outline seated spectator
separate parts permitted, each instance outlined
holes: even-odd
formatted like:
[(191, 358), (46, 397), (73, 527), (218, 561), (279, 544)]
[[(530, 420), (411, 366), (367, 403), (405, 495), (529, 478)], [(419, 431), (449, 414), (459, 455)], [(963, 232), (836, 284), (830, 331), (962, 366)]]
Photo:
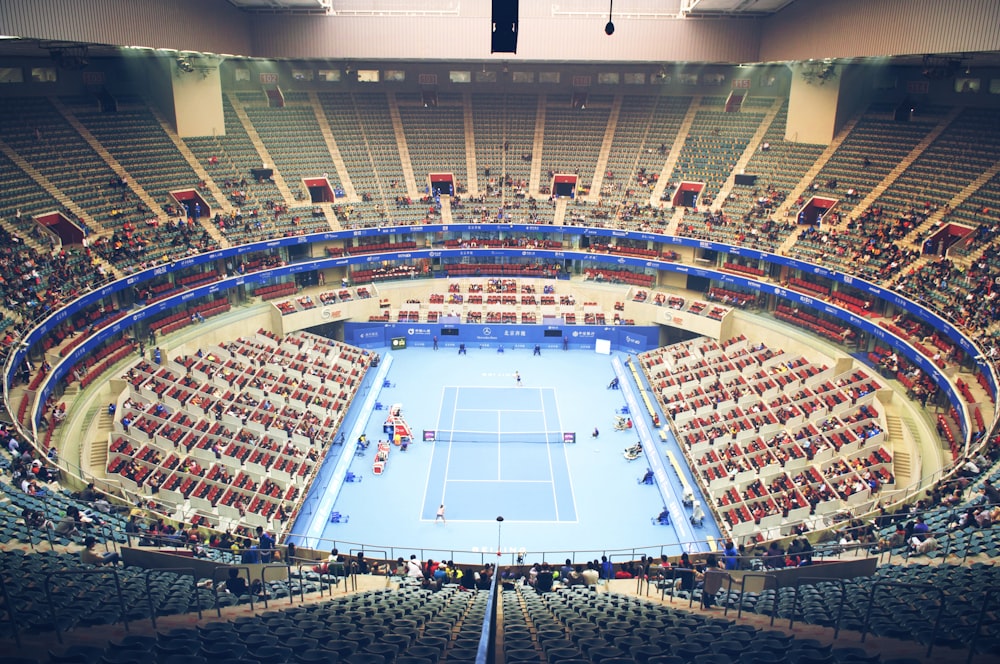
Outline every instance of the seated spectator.
[(928, 535), (922, 540), (915, 536), (912, 538), (910, 543), (914, 554), (920, 555), (924, 555), (938, 548), (938, 542), (936, 538), (931, 535)]
[(69, 538), (79, 534), (79, 525), (81, 525), (79, 510), (74, 506), (67, 507), (66, 513), (62, 519), (56, 525), (54, 529), (54, 533), (60, 536)]
[(21, 516), (25, 524), (29, 529), (36, 530), (50, 529), (53, 528), (52, 522), (46, 518), (42, 513), (26, 507), (22, 512)]
[(248, 587), (245, 579), (241, 576), (238, 568), (234, 567), (229, 569), (228, 573), (228, 577), (225, 582), (225, 587), (228, 592), (238, 597), (244, 597), (253, 594), (259, 594), (261, 588), (260, 582), (256, 580)]
[(599, 571), (593, 562), (588, 562), (585, 569), (581, 572), (580, 576), (584, 586), (593, 587), (597, 585), (600, 577)]
[(552, 590), (554, 579), (554, 575), (552, 570), (547, 563), (543, 563), (541, 568), (538, 572), (535, 582), (535, 590), (540, 593), (549, 592)]
[(1000, 491), (992, 483), (990, 479), (986, 479), (983, 484), (982, 492), (987, 504), (994, 505), (1000, 504)]
[(84, 548), (80, 553), (82, 563), (98, 566), (105, 565), (115, 565), (120, 559), (119, 553), (108, 551), (99, 553), (96, 549), (96, 539), (92, 536), (87, 536), (84, 541)]

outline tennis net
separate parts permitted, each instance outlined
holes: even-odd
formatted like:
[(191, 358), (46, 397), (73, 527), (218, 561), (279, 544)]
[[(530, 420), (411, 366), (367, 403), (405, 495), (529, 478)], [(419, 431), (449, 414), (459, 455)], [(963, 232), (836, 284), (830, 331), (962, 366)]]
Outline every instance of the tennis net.
[(535, 443), (556, 443), (563, 442), (563, 431), (487, 431), (457, 430), (437, 430), (433, 432), (435, 441), (440, 442), (494, 443), (516, 443), (520, 442)]

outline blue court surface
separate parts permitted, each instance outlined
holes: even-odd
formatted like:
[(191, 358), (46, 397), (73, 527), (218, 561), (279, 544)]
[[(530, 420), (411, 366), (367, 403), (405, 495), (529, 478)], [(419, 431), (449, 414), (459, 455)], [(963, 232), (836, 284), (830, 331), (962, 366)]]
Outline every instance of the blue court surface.
[[(531, 562), (537, 557), (559, 562), (568, 557), (584, 560), (619, 550), (611, 559), (623, 560), (634, 554), (676, 554), (685, 549), (673, 526), (652, 525), (651, 519), (665, 507), (659, 488), (637, 482), (649, 466), (644, 456), (628, 462), (622, 452), (638, 440), (635, 432), (614, 431), (614, 419), (626, 406), (622, 391), (607, 389), (614, 372), (611, 357), (584, 350), (553, 350), (534, 357), (530, 348), (498, 354), (492, 349), (471, 349), (462, 357), (453, 351), (412, 348), (392, 352), (387, 374), (373, 389), (371, 409), (344, 426), (349, 436), (364, 433), (373, 444), (359, 456), (349, 440), (339, 464), (360, 480), (338, 486), (328, 480), (335, 463), (326, 463), (292, 530), (298, 544), (325, 550), (332, 548), (381, 557), (420, 555), (466, 562), (495, 559), (498, 548), (511, 556), (523, 551)], [(405, 450), (391, 443), (382, 473), (373, 473), (377, 442), (388, 438), (382, 430), (392, 406), (398, 404), (414, 438)], [(707, 523), (693, 533), (699, 539), (719, 536), (718, 530)], [(668, 497), (679, 499), (682, 487), (670, 471)], [(340, 523), (329, 523), (330, 504), (343, 517)], [(444, 504), (446, 523), (434, 518), (440, 504)], [(564, 433), (575, 433), (576, 443), (562, 442)]]
[(493, 521), (500, 513), (510, 520), (560, 523), (577, 521), (573, 493), (554, 387), (449, 387), (444, 388), (426, 488), (422, 518), (434, 520), (439, 504), (452, 505), (447, 514), (449, 521)]

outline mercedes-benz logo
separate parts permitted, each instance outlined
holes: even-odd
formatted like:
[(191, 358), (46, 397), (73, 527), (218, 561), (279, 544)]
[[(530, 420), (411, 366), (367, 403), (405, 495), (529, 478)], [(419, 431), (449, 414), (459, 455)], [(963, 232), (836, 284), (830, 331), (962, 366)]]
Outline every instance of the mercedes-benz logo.
[(484, 327), (482, 331), (483, 335), (487, 336), (491, 335), (491, 328), (487, 327)]

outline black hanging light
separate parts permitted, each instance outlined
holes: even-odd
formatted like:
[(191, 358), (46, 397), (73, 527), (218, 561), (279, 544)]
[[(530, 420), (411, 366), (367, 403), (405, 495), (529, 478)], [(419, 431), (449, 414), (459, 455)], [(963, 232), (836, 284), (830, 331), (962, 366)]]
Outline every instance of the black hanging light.
[(609, 36), (613, 35), (615, 30), (615, 26), (612, 20), (613, 0), (610, 0), (609, 9), (609, 20), (605, 27), (605, 33)]

